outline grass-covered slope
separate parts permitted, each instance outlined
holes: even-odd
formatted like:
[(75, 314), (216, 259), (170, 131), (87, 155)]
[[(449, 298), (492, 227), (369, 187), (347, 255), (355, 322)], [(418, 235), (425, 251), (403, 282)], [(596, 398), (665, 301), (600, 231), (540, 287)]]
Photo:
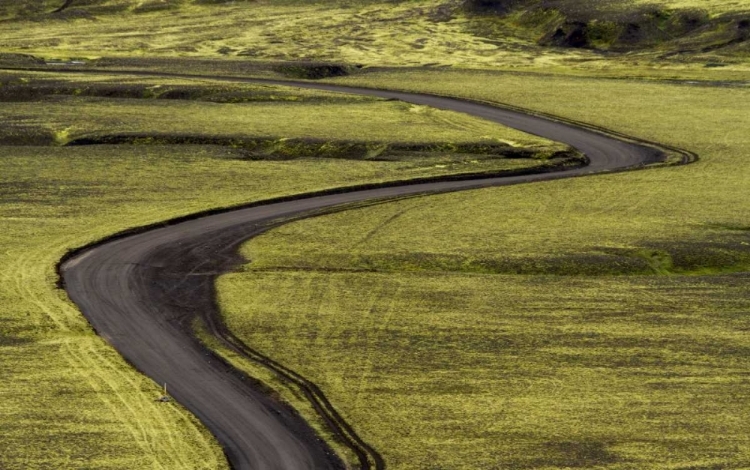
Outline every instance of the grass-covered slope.
[[(64, 146), (69, 138), (122, 130), (166, 134), (177, 132), (243, 133), (334, 142), (355, 141), (363, 136), (398, 136), (440, 146), (472, 139), (478, 134), (545, 145), (545, 141), (459, 115), (406, 107), (386, 102), (352, 100), (275, 88), (237, 87), (214, 83), (185, 83), (114, 79), (110, 76), (87, 82), (66, 77), (43, 78), (29, 74), (3, 74), (0, 80), (0, 119), (3, 123), (0, 140), (0, 376), (0, 468), (7, 470), (87, 468), (106, 469), (227, 469), (222, 450), (200, 424), (177, 403), (156, 403), (160, 388), (133, 370), (104, 340), (95, 335), (84, 318), (56, 286), (55, 265), (65, 252), (122, 230), (204, 210), (272, 197), (368, 182), (427, 175), (474, 166), (476, 158), (455, 151), (391, 154), (389, 158), (328, 158), (325, 149), (317, 146), (311, 157), (287, 159), (247, 157), (244, 149), (226, 145), (118, 145)], [(205, 101), (154, 96), (173, 90), (217, 99)], [(247, 98), (236, 104), (215, 101), (226, 96)], [(493, 169), (503, 163), (494, 158)], [(433, 141), (438, 134), (447, 140)]]
[(489, 34), (519, 34), (536, 40), (539, 45), (627, 52), (637, 50), (651, 50), (678, 54), (716, 51), (724, 55), (747, 55), (750, 36), (750, 7), (743, 8), (735, 2), (721, 1), (706, 2), (676, 1), (646, 1), (640, 0), (592, 2), (577, 0), (469, 0), (463, 3), (463, 10), (478, 19), (476, 32)]
[(663, 66), (700, 68), (708, 64), (747, 69), (750, 6), (726, 0), (689, 1), (673, 0), (591, 2), (583, 0), (422, 0), (350, 2), (342, 1), (260, 0), (256, 1), (130, 0), (73, 0), (64, 10), (55, 12), (64, 2), (14, 2), (0, 0), (0, 38), (0, 51), (21, 53), (27, 52), (46, 57), (148, 56), (153, 57), (211, 57), (242, 61), (269, 60), (324, 60), (371, 66), (396, 65), (490, 67), (529, 67), (598, 68), (611, 61), (625, 67)]
[(750, 269), (750, 206), (744, 196), (750, 176), (747, 103), (749, 89), (486, 73), (391, 73), (370, 75), (365, 83), (377, 86), (398, 86), (529, 106), (696, 151), (701, 161), (687, 166), (427, 197), (295, 222), (251, 241), (242, 251), (251, 262), (243, 272), (224, 276), (218, 286), (228, 325), (248, 343), (316, 382), (362, 437), (382, 451), (391, 469), (562, 468), (653, 469), (746, 468), (750, 463), (748, 372), (748, 274), (730, 274)]

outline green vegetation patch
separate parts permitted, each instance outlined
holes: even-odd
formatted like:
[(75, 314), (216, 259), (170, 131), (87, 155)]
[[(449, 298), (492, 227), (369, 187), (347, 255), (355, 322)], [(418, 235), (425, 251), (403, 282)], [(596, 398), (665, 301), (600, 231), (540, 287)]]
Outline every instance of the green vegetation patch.
[(85, 81), (86, 77), (74, 77), (67, 80), (45, 79), (43, 74), (8, 73), (0, 76), (0, 100), (5, 102), (0, 115), (6, 124), (0, 131), (0, 142), (10, 145), (217, 145), (226, 147), (228, 158), (259, 160), (289, 160), (303, 158), (329, 158), (401, 162), (405, 177), (420, 171), (426, 175), (454, 173), (476, 173), (518, 169), (542, 165), (583, 164), (581, 156), (562, 145), (456, 113), (402, 103), (336, 93), (318, 92), (275, 86), (220, 84), (204, 81), (168, 80), (160, 84), (144, 79), (129, 79), (122, 81), (105, 76), (93, 81)]
[(701, 161), (685, 166), (481, 190), (406, 200), (286, 224), (248, 243), (242, 252), (250, 262), (243, 271), (226, 275), (219, 281), (219, 297), (227, 323), (244, 341), (317, 383), (363, 438), (381, 451), (392, 469), (467, 468), (742, 468), (750, 464), (747, 418), (750, 396), (742, 391), (748, 374), (748, 287), (750, 206), (744, 197), (750, 177), (747, 102), (750, 91), (744, 88), (483, 72), (392, 71), (339, 79), (346, 83), (417, 90), (528, 107), (698, 152)]
[(219, 285), (228, 325), (245, 341), (317, 383), (362, 437), (381, 451), (391, 469), (433, 469), (438, 461), (442, 468), (463, 469), (490, 468), (691, 468), (709, 463), (722, 468), (741, 468), (748, 463), (747, 387), (748, 353), (747, 285), (742, 279), (715, 281), (690, 278), (592, 278), (426, 273), (296, 272), (248, 272), (224, 276)]

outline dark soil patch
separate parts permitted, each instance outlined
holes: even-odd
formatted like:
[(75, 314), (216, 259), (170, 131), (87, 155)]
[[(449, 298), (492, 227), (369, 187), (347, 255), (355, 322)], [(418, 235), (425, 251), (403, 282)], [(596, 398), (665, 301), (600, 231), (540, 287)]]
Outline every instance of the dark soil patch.
[(589, 47), (590, 43), (588, 37), (588, 25), (583, 22), (566, 22), (555, 30), (548, 39), (542, 41), (547, 45), (551, 45), (559, 47), (565, 47), (582, 48)]
[(671, 11), (648, 8), (615, 15), (592, 16), (591, 12), (572, 15), (567, 15), (567, 19), (558, 27), (544, 36), (539, 42), (543, 45), (578, 48), (604, 48), (622, 51), (652, 47), (688, 36), (695, 31), (707, 25), (710, 20), (704, 11), (694, 10)]
[(75, 1), (76, 0), (65, 0), (65, 1), (59, 8), (55, 9), (52, 13), (59, 13), (67, 9), (73, 5)]
[(346, 76), (350, 74), (352, 67), (343, 64), (329, 63), (291, 63), (277, 66), (274, 70), (288, 78), (306, 79), (322, 79), (326, 78)]
[(25, 344), (31, 343), (32, 341), (28, 339), (10, 335), (6, 334), (0, 332), (0, 347), (6, 347), (19, 346)]
[[(581, 253), (562, 255), (511, 257), (503, 256), (481, 258), (467, 258), (462, 256), (436, 253), (426, 253), (392, 254), (387, 256), (373, 255), (359, 258), (354, 264), (365, 270), (413, 270), (459, 272), (473, 272), (489, 274), (547, 275), (564, 276), (668, 275), (672, 274), (685, 275), (744, 271), (750, 264), (750, 245), (741, 244), (747, 240), (747, 235), (731, 236), (720, 242), (646, 243), (641, 248), (623, 249), (603, 247), (592, 247)], [(331, 265), (336, 264), (336, 260), (331, 260)]]
[[(684, 241), (679, 243), (669, 242), (649, 242), (643, 244), (643, 248), (637, 249), (626, 249), (604, 248), (598, 249), (616, 260), (622, 259), (635, 266), (640, 266), (645, 269), (645, 273), (656, 274), (686, 274), (701, 273), (705, 271), (716, 272), (729, 272), (739, 270), (743, 270), (750, 265), (750, 246), (742, 243), (747, 241), (747, 237), (743, 232), (733, 234), (729, 234), (721, 239), (710, 241)], [(620, 271), (613, 274), (637, 274), (637, 272)]]
[(82, 96), (112, 98), (143, 98), (147, 96), (146, 87), (138, 85), (113, 85), (99, 84), (93, 85), (81, 84), (76, 86), (68, 83), (60, 82), (44, 82), (27, 84), (10, 82), (6, 86), (0, 87), (0, 102), (17, 102), (38, 101), (47, 97), (60, 95), (69, 96)]
[(464, 4), (464, 9), (470, 13), (487, 14), (507, 14), (515, 9), (530, 3), (528, 0), (467, 0)]
[[(189, 73), (193, 75), (230, 76), (254, 76), (273, 75), (301, 79), (317, 79), (349, 75), (365, 67), (359, 64), (334, 63), (302, 61), (295, 62), (251, 60), (253, 61), (217, 59), (200, 59), (172, 57), (168, 58), (155, 57), (145, 58), (107, 57), (90, 62), (91, 66), (102, 69), (123, 70), (151, 70), (169, 73)], [(254, 56), (258, 52), (254, 49), (250, 48), (236, 53), (237, 56)]]
[(750, 245), (746, 245), (748, 237), (742, 232), (735, 234), (731, 234), (720, 240), (701, 242), (694, 242), (675, 244), (652, 244), (655, 249), (670, 253), (672, 265), (671, 271), (678, 273), (686, 273), (706, 271), (725, 272), (729, 271), (744, 270), (750, 265)]
[(86, 10), (78, 8), (68, 8), (57, 12), (57, 11), (50, 14), (45, 17), (39, 17), (35, 19), (42, 21), (46, 21), (50, 19), (63, 20), (74, 20), (79, 19), (94, 20), (95, 16), (90, 12)]
[(31, 124), (23, 124), (5, 123), (0, 129), (0, 145), (15, 146), (50, 146), (56, 143), (55, 137), (52, 132), (39, 126)]
[(17, 102), (40, 101), (51, 97), (70, 96), (123, 99), (143, 99), (188, 100), (222, 103), (265, 102), (287, 101), (300, 102), (318, 102), (351, 101), (355, 99), (349, 96), (334, 96), (298, 95), (291, 92), (266, 87), (250, 88), (235, 87), (171, 85), (155, 87), (143, 84), (75, 83), (49, 80), (26, 83), (15, 77), (9, 77), (4, 79), (0, 78), (0, 102)]

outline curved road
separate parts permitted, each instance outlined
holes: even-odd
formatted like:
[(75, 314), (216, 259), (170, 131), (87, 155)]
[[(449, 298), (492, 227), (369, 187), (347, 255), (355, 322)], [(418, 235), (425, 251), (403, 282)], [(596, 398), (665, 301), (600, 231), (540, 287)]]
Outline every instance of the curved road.
[[(119, 238), (77, 252), (60, 264), (61, 277), (70, 297), (80, 308), (98, 333), (113, 345), (135, 367), (158, 383), (168, 383), (170, 394), (193, 413), (215, 434), (234, 469), (311, 469), (344, 468), (341, 462), (296, 413), (265, 395), (259, 386), (205, 350), (191, 332), (191, 324), (198, 316), (211, 321), (218, 313), (213, 285), (217, 277), (242, 261), (236, 254), (241, 243), (283, 221), (342, 205), (382, 199), (532, 182), (630, 168), (663, 160), (665, 154), (661, 150), (565, 123), (506, 109), (455, 99), (410, 93), (343, 87), (325, 84), (225, 78), (234, 81), (271, 83), (383, 97), (465, 113), (571, 145), (588, 156), (591, 165), (569, 171), (460, 181), (429, 182), (306, 197), (282, 202), (272, 202), (202, 217)], [(384, 468), (375, 452), (360, 462), (363, 468)]]

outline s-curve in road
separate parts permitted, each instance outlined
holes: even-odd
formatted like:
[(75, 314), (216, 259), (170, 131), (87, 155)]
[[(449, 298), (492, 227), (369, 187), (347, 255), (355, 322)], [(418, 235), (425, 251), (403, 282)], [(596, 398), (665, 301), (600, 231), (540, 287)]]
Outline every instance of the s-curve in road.
[[(99, 334), (112, 344), (131, 364), (160, 384), (168, 383), (172, 397), (196, 415), (218, 437), (234, 470), (286, 469), (291, 470), (343, 468), (343, 464), (294, 411), (266, 395), (257, 385), (204, 349), (191, 330), (194, 320), (201, 317), (209, 323), (218, 318), (214, 284), (217, 277), (242, 261), (236, 254), (241, 243), (283, 221), (348, 204), (399, 197), (532, 182), (635, 167), (662, 160), (665, 153), (655, 147), (639, 144), (574, 125), (511, 110), (456, 99), (409, 93), (342, 87), (332, 85), (264, 80), (260, 82), (386, 97), (465, 113), (571, 145), (589, 157), (589, 166), (560, 172), (454, 181), (436, 181), (352, 190), (343, 189), (332, 194), (303, 196), (285, 201), (271, 201), (142, 231), (79, 250), (61, 263), (60, 270), (66, 290)], [(359, 452), (361, 468), (384, 468), (385, 464), (372, 448)], [(210, 77), (236, 81), (259, 81), (247, 79)]]

